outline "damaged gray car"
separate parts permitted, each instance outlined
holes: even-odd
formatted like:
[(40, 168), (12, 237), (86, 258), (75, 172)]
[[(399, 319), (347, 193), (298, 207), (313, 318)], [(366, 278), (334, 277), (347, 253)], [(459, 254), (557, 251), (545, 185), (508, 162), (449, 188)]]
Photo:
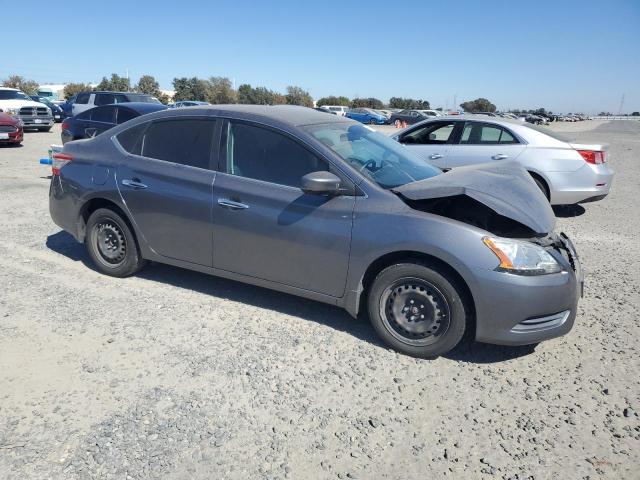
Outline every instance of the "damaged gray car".
[(430, 358), (454, 349), (466, 333), (480, 342), (514, 345), (535, 343), (567, 333), (572, 327), (582, 289), (582, 273), (574, 247), (564, 234), (554, 232), (555, 218), (548, 202), (527, 173), (518, 164), (499, 162), (442, 173), (396, 142), (356, 122), (301, 107), (277, 106), (221, 105), (168, 110), (139, 117), (94, 138), (70, 142), (54, 155), (49, 208), (54, 222), (84, 244), (99, 271), (119, 278), (134, 274), (152, 260), (264, 287), (343, 307), (353, 316), (366, 315), (385, 344), (409, 355)]

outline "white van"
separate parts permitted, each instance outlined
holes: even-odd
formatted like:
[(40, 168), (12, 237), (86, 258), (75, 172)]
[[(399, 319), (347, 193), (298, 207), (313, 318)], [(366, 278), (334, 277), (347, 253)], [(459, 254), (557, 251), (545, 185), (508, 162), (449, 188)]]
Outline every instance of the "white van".
[(345, 106), (327, 105), (323, 105), (319, 107), (335, 113), (337, 115), (341, 116), (345, 116), (346, 113), (349, 109), (349, 107)]

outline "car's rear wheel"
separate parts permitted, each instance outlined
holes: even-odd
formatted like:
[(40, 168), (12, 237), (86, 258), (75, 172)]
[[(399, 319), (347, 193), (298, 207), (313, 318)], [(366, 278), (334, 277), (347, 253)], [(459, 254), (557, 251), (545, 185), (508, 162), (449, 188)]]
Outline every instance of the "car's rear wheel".
[(424, 263), (401, 263), (387, 267), (378, 274), (371, 287), (368, 298), (368, 309), (371, 322), (378, 335), (391, 347), (406, 354), (423, 358), (432, 358), (450, 351), (459, 343), (465, 332), (468, 308), (464, 304), (462, 290), (450, 276), (431, 265)]
[(87, 221), (85, 242), (88, 252), (96, 266), (101, 272), (111, 276), (124, 277), (132, 275), (145, 266), (147, 262), (141, 256), (134, 234), (125, 220), (117, 213), (111, 209), (101, 208), (93, 212)]
[(538, 187), (542, 192), (549, 201), (550, 199), (550, 194), (549, 189), (545, 182), (541, 178), (534, 174), (531, 174), (531, 176)]

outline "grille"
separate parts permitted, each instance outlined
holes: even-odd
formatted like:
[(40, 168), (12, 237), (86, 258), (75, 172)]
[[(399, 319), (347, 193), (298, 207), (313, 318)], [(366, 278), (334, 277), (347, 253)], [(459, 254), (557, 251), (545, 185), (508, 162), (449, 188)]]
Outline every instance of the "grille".
[(24, 116), (48, 116), (47, 107), (22, 107), (19, 112), (19, 115)]
[(17, 127), (8, 125), (0, 125), (0, 133), (5, 133), (9, 132), (9, 133), (17, 131)]

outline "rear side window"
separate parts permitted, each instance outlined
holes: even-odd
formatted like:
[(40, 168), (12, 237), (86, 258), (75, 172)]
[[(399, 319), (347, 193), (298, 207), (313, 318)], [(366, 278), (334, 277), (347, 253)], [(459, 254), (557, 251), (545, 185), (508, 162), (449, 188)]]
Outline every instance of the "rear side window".
[(91, 110), (87, 110), (75, 116), (76, 119), (83, 120), (89, 120), (91, 119), (92, 109)]
[(310, 152), (297, 142), (286, 136), (269, 129), (241, 123), (229, 123), (229, 129), (227, 135), (227, 173), (239, 176), (292, 187), (301, 187), (301, 177), (314, 171), (329, 171), (328, 164)]
[(460, 144), (476, 145), (488, 144), (486, 145), (505, 144), (515, 144), (519, 143), (510, 132), (496, 125), (476, 123), (467, 123), (464, 128), (460, 141)]
[(95, 101), (94, 99), (94, 104), (97, 106), (106, 105), (110, 104), (115, 103), (115, 96), (112, 94), (96, 94)]
[(90, 96), (90, 93), (82, 93), (78, 94), (75, 100), (75, 103), (80, 104), (87, 104)]
[(91, 112), (91, 120), (94, 121), (106, 123), (115, 123), (115, 108), (110, 106), (105, 107), (100, 107), (94, 108)]
[(209, 170), (215, 121), (192, 119), (177, 120), (161, 121), (152, 123), (144, 134), (142, 149), (142, 156)]
[(136, 155), (141, 155), (142, 135), (149, 123), (142, 123), (123, 131), (116, 136), (117, 141), (126, 152)]

